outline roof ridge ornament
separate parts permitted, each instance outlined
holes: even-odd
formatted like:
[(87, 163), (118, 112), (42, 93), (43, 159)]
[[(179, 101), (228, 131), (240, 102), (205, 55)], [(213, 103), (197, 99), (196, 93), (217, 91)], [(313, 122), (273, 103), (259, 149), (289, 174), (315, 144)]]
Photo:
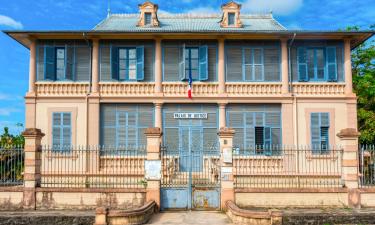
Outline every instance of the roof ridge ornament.
[(151, 1), (147, 1), (142, 4), (137, 5), (139, 6), (140, 13), (139, 18), (137, 25), (139, 27), (159, 27), (160, 23), (158, 19), (157, 13), (158, 9), (158, 5), (151, 2)]
[(222, 14), (222, 18), (220, 22), (221, 27), (226, 28), (242, 28), (243, 26), (242, 22), (241, 21), (240, 14), (241, 4), (239, 4), (233, 1), (229, 1), (231, 2), (226, 3), (221, 6), (223, 12)]

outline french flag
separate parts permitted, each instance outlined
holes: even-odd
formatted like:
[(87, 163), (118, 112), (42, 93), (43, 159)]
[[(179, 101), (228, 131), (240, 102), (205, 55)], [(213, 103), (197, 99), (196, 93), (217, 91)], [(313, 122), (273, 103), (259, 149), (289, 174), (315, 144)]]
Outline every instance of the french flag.
[(188, 88), (188, 98), (192, 99), (192, 80), (193, 82), (192, 76), (190, 71), (189, 75)]

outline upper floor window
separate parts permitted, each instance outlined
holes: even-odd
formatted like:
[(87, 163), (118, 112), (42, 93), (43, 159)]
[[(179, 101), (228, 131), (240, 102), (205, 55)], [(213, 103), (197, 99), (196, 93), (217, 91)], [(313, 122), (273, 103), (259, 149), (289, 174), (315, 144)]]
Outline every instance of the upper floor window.
[(311, 113), (310, 123), (311, 125), (311, 142), (312, 148), (314, 153), (323, 153), (328, 151), (329, 149), (329, 132), (330, 126), (329, 113)]
[(263, 57), (264, 57), (263, 53), (263, 49), (259, 48), (247, 48), (243, 49), (243, 71), (244, 81), (263, 81), (264, 79), (264, 61)]
[(135, 47), (111, 47), (111, 73), (112, 79), (123, 81), (135, 81), (144, 79), (144, 46), (139, 46)]
[(228, 26), (234, 26), (235, 24), (235, 13), (228, 13)]
[(73, 66), (74, 62), (74, 54), (75, 49), (71, 47), (56, 47), (46, 46), (44, 49), (45, 60), (44, 63), (44, 78), (47, 80), (73, 80), (73, 76), (74, 70)]
[(69, 112), (54, 112), (52, 115), (52, 141), (53, 149), (56, 150), (67, 150), (71, 148), (72, 142), (71, 113)]
[(336, 51), (336, 47), (315, 47), (313, 48), (299, 47), (297, 51), (298, 75), (299, 81), (333, 81), (331, 82), (337, 81), (337, 72)]
[(145, 13), (145, 25), (151, 25), (152, 21), (152, 14), (150, 13)]
[(179, 64), (179, 75), (181, 80), (188, 80), (190, 76), (194, 80), (199, 80), (203, 81), (208, 79), (208, 48), (205, 44), (204, 46), (196, 47), (187, 47), (183, 46), (180, 51), (181, 56), (180, 57), (181, 60)]

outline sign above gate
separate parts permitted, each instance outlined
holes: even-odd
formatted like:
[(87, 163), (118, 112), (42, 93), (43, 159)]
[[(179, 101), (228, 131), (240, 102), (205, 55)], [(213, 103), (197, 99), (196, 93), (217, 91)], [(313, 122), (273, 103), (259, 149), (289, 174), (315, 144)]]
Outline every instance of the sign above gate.
[(206, 119), (208, 118), (208, 114), (206, 113), (174, 113), (174, 119)]

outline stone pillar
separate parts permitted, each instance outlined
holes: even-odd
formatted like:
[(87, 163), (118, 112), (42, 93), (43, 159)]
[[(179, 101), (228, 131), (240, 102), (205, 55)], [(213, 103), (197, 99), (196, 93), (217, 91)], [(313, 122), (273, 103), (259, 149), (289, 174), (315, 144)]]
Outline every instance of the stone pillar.
[(358, 138), (360, 134), (356, 129), (352, 128), (347, 128), (340, 131), (337, 135), (340, 139), (340, 143), (343, 148), (342, 163), (342, 177), (345, 185), (348, 189), (349, 193), (348, 194), (348, 201), (349, 207), (359, 208), (361, 204), (360, 199), (360, 194), (358, 190), (359, 186), (358, 165), (359, 165), (358, 144)]
[(287, 47), (288, 39), (282, 39), (281, 42), (281, 58), (282, 84), (282, 94), (288, 94), (289, 92), (289, 77), (288, 58), (288, 49)]
[(44, 135), (40, 129), (31, 128), (27, 128), (22, 134), (25, 139), (25, 150), (24, 163), (24, 181), (23, 204), (23, 209), (36, 209), (36, 187), (40, 187), (41, 176), (40, 172), (41, 168), (41, 140)]
[(294, 145), (294, 119), (293, 101), (289, 101), (291, 102), (283, 102), (282, 105), (282, 114), (281, 112), (282, 118), (282, 122), (281, 120), (282, 128), (282, 144), (285, 145)]
[(30, 53), (29, 70), (29, 88), (28, 93), (30, 94), (34, 94), (35, 92), (36, 73), (36, 40), (32, 40), (31, 44), (30, 45)]
[(163, 90), (162, 89), (162, 54), (161, 39), (156, 39), (155, 42), (155, 66), (154, 64), (155, 70), (155, 93), (158, 95), (162, 95)]
[(351, 41), (350, 39), (346, 39), (344, 43), (344, 62), (345, 80), (345, 94), (348, 95), (353, 95), (352, 84), (352, 73), (351, 54)]
[[(147, 156), (146, 160), (151, 161), (156, 161), (161, 160), (160, 150), (162, 133), (161, 128), (157, 127), (153, 128), (147, 128), (145, 132), (146, 137), (147, 141)], [(146, 198), (146, 202), (151, 201), (155, 201), (157, 205), (158, 209), (160, 209), (160, 179), (147, 179)]]
[(155, 127), (157, 127), (161, 129), (162, 129), (162, 103), (154, 103), (155, 109)]
[(226, 127), (226, 103), (219, 103), (219, 128)]
[(108, 209), (104, 207), (100, 207), (96, 209), (95, 216), (95, 221), (94, 225), (107, 225), (107, 219)]
[(219, 92), (219, 95), (224, 95), (226, 91), (225, 90), (225, 40), (223, 39), (219, 39), (218, 42), (218, 80), (219, 84), (218, 88)]
[(99, 40), (97, 39), (93, 39), (92, 42), (93, 42), (92, 59), (92, 93), (98, 93), (99, 91)]
[(233, 138), (235, 133), (234, 129), (229, 128), (225, 127), (221, 127), (218, 133), (220, 145), (221, 159), (221, 208), (223, 211), (226, 207), (226, 202), (230, 200), (235, 202), (234, 186), (233, 167), (233, 158), (232, 154), (233, 150)]

